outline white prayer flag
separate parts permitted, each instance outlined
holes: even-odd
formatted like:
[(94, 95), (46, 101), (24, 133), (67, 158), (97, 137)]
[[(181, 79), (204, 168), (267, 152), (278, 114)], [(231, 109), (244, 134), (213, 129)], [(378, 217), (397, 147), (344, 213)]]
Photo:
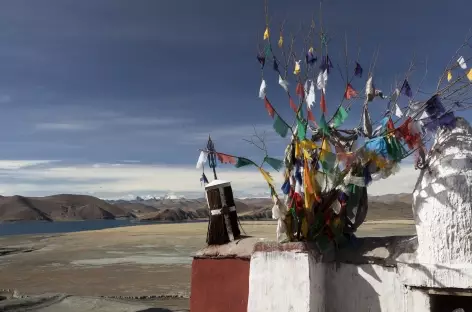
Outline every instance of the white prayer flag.
[(259, 94), (259, 98), (264, 99), (266, 96), (266, 83), (264, 79), (263, 79), (260, 86)]

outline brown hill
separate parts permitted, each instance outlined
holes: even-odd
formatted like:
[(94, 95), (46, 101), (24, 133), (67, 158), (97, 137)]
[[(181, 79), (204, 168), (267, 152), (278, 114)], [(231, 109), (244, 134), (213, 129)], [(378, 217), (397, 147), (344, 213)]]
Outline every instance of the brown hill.
[(91, 196), (79, 195), (62, 194), (53, 196), (41, 197), (26, 197), (20, 196), (0, 197), (0, 220), (5, 221), (34, 220), (58, 221), (65, 220), (79, 220), (102, 219), (113, 219), (128, 216), (128, 212), (117, 206)]
[[(14, 196), (8, 197), (0, 196), (0, 221), (39, 220), (55, 221), (70, 220), (113, 219), (127, 217), (141, 220), (174, 221), (190, 220), (209, 217), (209, 213), (205, 199), (159, 199), (124, 201), (126, 200), (112, 201), (108, 202), (91, 196), (63, 194), (46, 197), (32, 197)], [(394, 195), (369, 196), (369, 210), (366, 220), (408, 219), (412, 219), (411, 200), (411, 194), (392, 194)], [(270, 198), (252, 198), (248, 199), (235, 199), (238, 214), (242, 220), (271, 219), (272, 202)]]

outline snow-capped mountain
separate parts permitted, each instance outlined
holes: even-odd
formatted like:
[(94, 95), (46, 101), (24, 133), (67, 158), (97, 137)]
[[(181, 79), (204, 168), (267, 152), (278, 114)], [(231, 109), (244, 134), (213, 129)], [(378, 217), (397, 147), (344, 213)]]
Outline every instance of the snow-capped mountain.
[(114, 201), (126, 201), (133, 202), (152, 201), (162, 201), (166, 200), (169, 201), (180, 200), (184, 200), (187, 198), (186, 197), (182, 195), (178, 195), (174, 193), (168, 193), (163, 196), (151, 195), (138, 195), (130, 194), (120, 197), (121, 198), (111, 199)]

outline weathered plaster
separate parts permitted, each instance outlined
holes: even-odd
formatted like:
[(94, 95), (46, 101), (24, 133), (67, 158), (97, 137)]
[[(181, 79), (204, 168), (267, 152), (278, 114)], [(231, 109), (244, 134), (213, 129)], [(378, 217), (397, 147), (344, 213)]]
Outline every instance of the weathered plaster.
[(429, 170), (422, 170), (413, 195), (413, 208), (419, 245), (418, 252), (418, 261), (425, 264), (455, 264), (472, 263), (472, 131), (470, 125), (463, 118), (457, 118), (457, 125), (452, 131), (446, 130), (440, 130), (436, 136), (431, 152), (431, 158), (429, 162)]
[(310, 255), (307, 253), (302, 253), (286, 251), (273, 251), (269, 252), (255, 252), (251, 257), (249, 284), (248, 312), (278, 311), (291, 312), (313, 312), (324, 311), (324, 274), (323, 265), (310, 260)]

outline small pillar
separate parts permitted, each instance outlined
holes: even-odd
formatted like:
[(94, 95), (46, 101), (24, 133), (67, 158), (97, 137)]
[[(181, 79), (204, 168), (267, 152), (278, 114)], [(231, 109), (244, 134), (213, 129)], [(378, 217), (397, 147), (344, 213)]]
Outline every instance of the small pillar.
[(254, 246), (261, 239), (251, 238), (245, 238), (223, 245), (215, 245), (209, 246), (197, 252), (192, 263), (191, 286), (190, 311), (195, 312), (247, 312), (247, 306), (249, 282), (250, 259)]

